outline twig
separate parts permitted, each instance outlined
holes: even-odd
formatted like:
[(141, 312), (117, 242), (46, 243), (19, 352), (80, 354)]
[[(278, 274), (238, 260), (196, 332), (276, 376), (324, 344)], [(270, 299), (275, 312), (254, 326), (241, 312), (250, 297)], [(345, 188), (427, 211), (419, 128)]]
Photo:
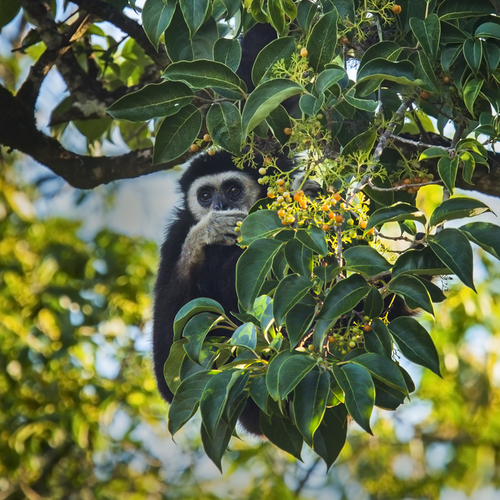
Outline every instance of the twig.
[(394, 135), (392, 135), (392, 139), (396, 141), (412, 145), (418, 148), (429, 148), (433, 147), (442, 149), (448, 152), (450, 152), (454, 150), (454, 148), (450, 146), (450, 147), (439, 145), (425, 143), (421, 141), (416, 141), (402, 137)]
[(301, 492), (304, 487), (320, 461), (320, 457), (318, 457), (309, 468), (306, 472), (305, 476), (302, 478), (294, 492), (294, 497), (299, 497), (299, 496)]

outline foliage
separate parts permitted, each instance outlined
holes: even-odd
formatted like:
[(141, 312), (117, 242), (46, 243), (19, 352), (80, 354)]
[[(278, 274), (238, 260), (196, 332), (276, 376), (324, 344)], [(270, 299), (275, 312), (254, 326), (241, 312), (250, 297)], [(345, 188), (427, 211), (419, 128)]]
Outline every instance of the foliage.
[[(169, 428), (174, 434), (192, 417), (199, 405), (202, 418), (201, 436), (206, 452), (219, 467), (238, 418), (249, 398), (261, 409), (261, 428), (272, 443), (299, 458), (304, 440), (330, 467), (344, 445), (348, 414), (370, 434), (373, 406), (395, 410), (414, 389), (413, 381), (401, 365), (399, 355), (440, 375), (439, 357), (429, 333), (413, 318), (402, 315), (402, 306), (434, 314), (434, 303), (445, 299), (441, 289), (429, 279), (438, 275), (454, 274), (474, 291), (471, 241), (498, 259), (500, 255), (498, 226), (477, 222), (444, 228), (447, 222), (475, 216), (490, 210), (482, 202), (454, 194), (456, 186), (470, 186), (495, 156), (484, 147), (494, 145), (498, 135), (500, 27), (493, 2), (364, 1), (278, 2), (171, 2), (147, 0), (142, 11), (143, 27), (153, 47), (168, 54), (160, 82), (142, 85), (149, 63), (162, 64), (159, 57), (131, 38), (122, 47), (94, 25), (91, 32), (104, 41), (100, 51), (82, 43), (82, 53), (93, 53), (85, 62), (88, 72), (97, 72), (106, 91), (125, 85), (136, 86), (108, 108), (116, 123), (100, 117), (98, 127), (85, 120), (79, 129), (87, 138), (90, 151), (117, 126), (132, 148), (149, 144), (150, 133), (141, 121), (154, 120), (154, 164), (177, 163), (189, 152), (206, 146), (210, 154), (222, 148), (250, 162), (254, 154), (263, 154), (268, 167), (263, 169), (261, 183), (269, 185), (265, 209), (252, 213), (242, 224), (240, 244), (247, 248), (238, 264), (236, 285), (241, 305), (240, 312), (223, 311), (217, 303), (196, 300), (179, 311), (175, 327), (177, 341), (165, 368), (167, 382), (176, 393), (170, 412)], [(245, 83), (236, 71), (242, 54), (236, 36), (258, 22), (272, 27), (279, 36), (261, 49), (252, 68), (252, 82)], [(442, 187), (443, 201), (426, 214), (422, 209), (423, 197), (432, 183)], [(280, 172), (275, 165), (276, 156), (300, 154), (294, 172)], [(54, 134), (66, 126), (64, 104), (52, 114)], [(221, 324), (232, 333), (229, 339), (210, 336), (210, 331)], [(307, 193), (310, 180), (320, 185), (322, 194), (314, 198)], [(37, 27), (44, 43), (49, 47), (48, 30)], [(8, 24), (16, 9), (1, 21)], [(356, 78), (347, 71), (356, 66)]]

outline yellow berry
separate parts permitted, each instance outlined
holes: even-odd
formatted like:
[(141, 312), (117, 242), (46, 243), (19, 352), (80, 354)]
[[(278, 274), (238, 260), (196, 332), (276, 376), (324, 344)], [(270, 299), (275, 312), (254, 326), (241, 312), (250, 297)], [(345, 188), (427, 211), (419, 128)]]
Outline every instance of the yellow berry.
[(199, 146), (197, 144), (193, 144), (190, 146), (190, 150), (193, 152), (197, 152), (199, 150)]
[(280, 179), (277, 180), (277, 184), (280, 186), (284, 185), (285, 184), (285, 180), (280, 178)]
[(284, 131), (285, 135), (291, 135), (292, 131), (291, 128), (287, 127), (285, 129), (284, 127), (283, 133)]
[(305, 58), (306, 56), (307, 58), (308, 52), (306, 48), (302, 48), (300, 51), (300, 53), (301, 57)]
[(397, 15), (401, 14), (402, 8), (400, 5), (396, 4), (392, 7), (392, 8), (393, 13)]
[(258, 171), (259, 173), (259, 174), (263, 176), (266, 175), (267, 171), (265, 168), (261, 167), (261, 169), (260, 167)]
[(367, 225), (367, 221), (362, 220), (362, 221), (359, 222), (359, 226), (361, 229), (365, 229)]
[(214, 156), (216, 152), (214, 148), (213, 150), (212, 148), (208, 150), (208, 154), (211, 156)]
[(208, 134), (204, 134), (203, 139), (206, 143), (207, 142), (211, 141), (211, 136)]

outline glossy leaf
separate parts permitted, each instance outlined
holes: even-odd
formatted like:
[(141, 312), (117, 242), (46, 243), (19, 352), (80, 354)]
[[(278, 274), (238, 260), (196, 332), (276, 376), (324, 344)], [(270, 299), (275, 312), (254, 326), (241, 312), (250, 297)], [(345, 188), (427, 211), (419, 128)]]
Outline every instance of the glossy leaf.
[(286, 350), (281, 352), (272, 359), (268, 367), (266, 375), (266, 384), (270, 397), (276, 401), (280, 398), (279, 393), (278, 378), (279, 372), (283, 364), (292, 354), (290, 351)]
[(374, 319), (371, 324), (371, 330), (364, 333), (364, 339), (365, 349), (369, 352), (385, 356), (390, 359), (392, 355), (392, 340), (386, 324), (379, 319)]
[(293, 402), (294, 416), (297, 427), (303, 436), (307, 444), (313, 447), (313, 437), (323, 418), (330, 389), (330, 372), (316, 368), (308, 373), (299, 383), (295, 389)]
[(387, 288), (403, 298), (407, 306), (411, 309), (421, 308), (434, 316), (434, 311), (430, 297), (427, 289), (418, 278), (409, 275), (401, 274), (390, 281)]
[(316, 91), (320, 94), (332, 86), (337, 83), (347, 75), (344, 69), (339, 67), (340, 68), (329, 68), (322, 71), (317, 77), (315, 81), (315, 85)]
[(290, 344), (290, 349), (293, 350), (312, 326), (317, 308), (315, 300), (310, 296), (306, 295), (300, 302), (293, 306), (286, 316), (285, 323), (287, 333)]
[(235, 39), (219, 38), (214, 45), (214, 60), (219, 62), (229, 67), (232, 71), (236, 72), (241, 62), (242, 51), (240, 42)]
[(281, 104), (272, 111), (266, 119), (266, 121), (272, 132), (275, 138), (283, 145), (289, 142), (290, 136), (284, 133), (284, 130), (291, 127), (291, 122), (290, 117), (285, 109)]
[(206, 123), (208, 131), (214, 143), (220, 146), (227, 151), (235, 155), (241, 154), (242, 136), (241, 116), (237, 107), (229, 102), (225, 101), (218, 103), (213, 103), (210, 107), (206, 117)]
[(424, 327), (418, 323), (415, 319), (408, 317), (399, 317), (390, 322), (389, 329), (391, 333), (396, 341), (401, 352), (407, 359), (415, 363), (428, 368), (439, 376), (441, 376), (440, 372), (438, 355), (432, 339)]
[(189, 320), (183, 331), (183, 336), (188, 339), (189, 343), (184, 345), (185, 350), (190, 359), (197, 363), (200, 363), (200, 354), (202, 346), (206, 336), (218, 318), (219, 315), (208, 312), (202, 312)]
[(245, 323), (236, 329), (231, 337), (230, 344), (234, 346), (243, 347), (253, 350), (255, 350), (257, 343), (257, 331), (255, 325), (251, 323)]
[(295, 388), (313, 368), (317, 365), (317, 361), (313, 358), (307, 355), (296, 355), (287, 358), (282, 365), (278, 374), (278, 390), (280, 399), (285, 399), (288, 394), (295, 389)]
[(452, 228), (446, 228), (439, 232), (434, 236), (429, 236), (428, 241), (430, 247), (440, 260), (467, 286), (475, 291), (473, 280), (473, 256), (471, 246), (466, 236), (460, 230)]
[(346, 261), (346, 264), (349, 268), (372, 277), (382, 273), (388, 272), (392, 266), (379, 252), (373, 248), (368, 246), (354, 246), (346, 250), (343, 255)]
[(274, 65), (280, 60), (284, 60), (287, 65), (289, 65), (291, 61), (291, 56), (295, 50), (295, 42), (293, 37), (283, 37), (274, 40), (263, 48), (257, 56), (253, 65), (251, 78), (255, 86), (271, 77)]
[(476, 199), (463, 196), (459, 197), (455, 197), (447, 200), (442, 203), (435, 209), (430, 218), (429, 223), (431, 227), (436, 226), (443, 222), (466, 217), (471, 217), (479, 215), (486, 212), (491, 212), (488, 206)]
[(273, 301), (273, 313), (277, 324), (279, 325), (283, 323), (285, 316), (292, 307), (297, 303), (308, 293), (312, 286), (312, 283), (309, 278), (302, 276), (293, 274), (285, 277), (279, 284), (276, 290)]
[(374, 227), (379, 226), (388, 222), (392, 222), (410, 220), (415, 220), (425, 224), (426, 222), (426, 217), (418, 208), (407, 203), (399, 202), (391, 206), (380, 208), (373, 213), (369, 219), (366, 229), (367, 231)]
[(433, 60), (436, 58), (438, 52), (441, 30), (439, 17), (434, 13), (428, 15), (426, 19), (422, 20), (415, 17), (410, 19), (409, 24), (415, 36), (426, 55)]
[(337, 45), (337, 30), (338, 12), (334, 9), (321, 17), (312, 29), (308, 39), (306, 47), (308, 51), (309, 64), (319, 73), (324, 69), (325, 65), (331, 62), (334, 58)]
[(500, 27), (497, 23), (491, 22), (485, 22), (478, 26), (475, 31), (474, 36), (477, 38), (492, 38), (500, 40)]
[(327, 242), (326, 244), (325, 234), (323, 230), (316, 226), (312, 225), (305, 229), (298, 229), (295, 234), (295, 238), (301, 242), (304, 245), (309, 248), (314, 252), (322, 256), (327, 255), (328, 251)]
[(348, 424), (347, 419), (347, 411), (344, 404), (340, 404), (332, 408), (327, 408), (324, 414), (322, 422), (314, 434), (313, 441), (313, 449), (325, 462), (328, 470), (338, 457), (345, 444)]
[(224, 315), (225, 313), (221, 305), (215, 300), (208, 298), (197, 298), (182, 306), (177, 313), (174, 319), (174, 341), (180, 340), (182, 331), (187, 322), (194, 316), (202, 312), (211, 312), (220, 315)]
[(364, 354), (361, 354), (349, 362), (357, 364), (363, 367), (376, 378), (389, 386), (397, 389), (403, 393), (407, 393), (407, 389), (405, 381), (395, 362), (385, 356), (374, 353), (368, 353)]
[(353, 310), (356, 305), (366, 296), (370, 289), (365, 279), (360, 274), (354, 274), (349, 277), (338, 282), (334, 285), (326, 297), (319, 315), (317, 319), (322, 319), (332, 321), (340, 316)]
[(267, 399), (268, 393), (266, 385), (266, 380), (264, 375), (253, 378), (250, 387), (250, 395), (253, 400), (262, 411), (266, 413), (268, 412), (267, 407)]
[(375, 399), (375, 390), (373, 382), (369, 372), (360, 365), (352, 364), (344, 364), (341, 368), (333, 364), (333, 373), (335, 378), (345, 395), (345, 404), (348, 411), (352, 418), (367, 432), (371, 435), (370, 421)]
[(467, 63), (473, 72), (473, 73), (477, 75), (481, 65), (483, 49), (481, 40), (477, 39), (466, 39), (463, 46), (463, 51), (465, 59)]
[(481, 91), (482, 87), (485, 81), (481, 79), (474, 79), (469, 81), (468, 81), (463, 90), (463, 99), (466, 106), (469, 111), (474, 118), (475, 116), (474, 109), (474, 105)]
[(173, 436), (195, 413), (204, 390), (211, 376), (209, 371), (201, 371), (194, 374), (182, 381), (177, 390), (169, 409), (168, 429)]
[(203, 23), (205, 19), (210, 3), (209, 0), (179, 0), (179, 4), (185, 21), (189, 29), (191, 37), (196, 33)]
[(248, 98), (244, 108), (242, 117), (243, 131), (244, 135), (248, 135), (257, 125), (267, 118), (272, 111), (279, 106), (281, 102), (288, 98), (300, 93), (303, 89), (299, 84), (285, 79), (274, 79), (261, 84), (252, 92)]
[(169, 25), (175, 12), (176, 2), (173, 0), (146, 0), (142, 13), (142, 22), (143, 28), (148, 38), (157, 51), (160, 38)]
[(296, 273), (306, 276), (310, 276), (312, 271), (313, 255), (312, 250), (303, 245), (300, 241), (294, 238), (287, 242), (285, 249), (285, 257), (291, 269)]
[(267, 274), (271, 267), (273, 259), (283, 245), (280, 241), (264, 239), (260, 239), (253, 242), (245, 251), (239, 259), (236, 268), (236, 287), (238, 298), (243, 307), (248, 310), (253, 307), (254, 300), (258, 296)]
[(376, 318), (381, 315), (384, 307), (384, 302), (381, 294), (379, 290), (375, 287), (371, 286), (369, 292), (366, 297), (363, 311), (365, 316), (367, 316), (371, 319)]
[(434, 253), (430, 248), (427, 247), (421, 250), (409, 250), (402, 254), (397, 260), (392, 272), (394, 277), (402, 273), (408, 273), (420, 275), (430, 275), (453, 274)]
[(415, 66), (409, 61), (392, 62), (382, 58), (378, 58), (370, 61), (364, 65), (358, 73), (357, 82), (360, 83), (367, 80), (378, 79), (387, 80), (404, 85), (422, 85), (422, 81), (415, 78)]
[(153, 164), (158, 164), (168, 162), (177, 159), (188, 150), (198, 135), (201, 128), (202, 118), (199, 110), (194, 106), (190, 104), (182, 108), (178, 113), (164, 119), (161, 123), (157, 131), (153, 157)]
[(500, 260), (500, 227), (494, 224), (483, 222), (471, 222), (459, 228), (468, 238), (479, 246), (484, 250)]
[(269, 440), (272, 443), (281, 449), (298, 459), (301, 460), (301, 453), (303, 442), (303, 437), (294, 424), (288, 418), (272, 413), (269, 419), (261, 411), (259, 424), (263, 433)]
[(267, 238), (284, 229), (280, 219), (275, 211), (271, 210), (258, 210), (245, 218), (241, 226), (241, 236), (242, 238), (241, 245), (248, 246), (255, 241), (263, 238)]

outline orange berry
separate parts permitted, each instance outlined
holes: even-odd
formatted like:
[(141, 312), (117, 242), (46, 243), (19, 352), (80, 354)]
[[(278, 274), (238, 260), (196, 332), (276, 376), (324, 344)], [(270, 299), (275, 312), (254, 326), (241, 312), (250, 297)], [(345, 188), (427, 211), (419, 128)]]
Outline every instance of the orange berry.
[(277, 184), (280, 186), (284, 185), (285, 183), (284, 179), (281, 179), (281, 178), (277, 180)]
[(216, 152), (214, 148), (213, 150), (212, 148), (208, 150), (208, 154), (211, 156), (214, 156)]
[(307, 57), (308, 53), (308, 50), (306, 48), (302, 48), (300, 51), (300, 56), (304, 58)]
[(349, 43), (349, 39), (347, 37), (343, 37), (341, 40), (342, 43), (346, 45), (347, 44)]
[(366, 233), (370, 235), (374, 234), (374, 228), (372, 228)]
[(396, 4), (392, 7), (392, 8), (393, 13), (397, 15), (401, 14), (402, 8), (400, 5)]
[(280, 209), (277, 213), (280, 218), (286, 217), (285, 216), (286, 212), (282, 209)]
[(206, 143), (207, 142), (211, 141), (211, 136), (208, 134), (204, 134), (203, 139)]
[(339, 193), (335, 193), (333, 196), (333, 197), (337, 202), (341, 200), (341, 195)]
[(197, 152), (199, 150), (199, 146), (196, 144), (192, 144), (190, 147), (191, 152)]
[(406, 178), (403, 181), (403, 183), (407, 185), (412, 183), (411, 180), (412, 179)]
[(442, 83), (449, 84), (451, 80), (449, 76), (445, 75), (442, 80), (444, 82)]
[(333, 336), (329, 336), (328, 339), (329, 342), (332, 343), (336, 340), (335, 339)]
[(423, 90), (422, 92), (421, 90), (420, 96), (422, 99), (426, 100), (432, 95), (427, 91)]
[(323, 231), (325, 231), (325, 232), (329, 230), (330, 228), (330, 227), (328, 224), (324, 224), (320, 227), (322, 227)]
[(263, 161), (263, 163), (270, 163), (272, 161), (270, 157), (265, 157)]
[(307, 202), (305, 200), (301, 200), (303, 201), (300, 201), (299, 205), (302, 209), (306, 209), (307, 207)]
[(342, 215), (339, 214), (335, 216), (335, 222), (339, 224), (343, 222), (344, 219)]
[(333, 212), (329, 212), (328, 214), (328, 218), (330, 219), (334, 219), (335, 218), (335, 214)]
[(267, 197), (271, 199), (275, 198), (275, 196), (276, 196), (274, 192), (268, 192), (267, 195)]
[(328, 212), (330, 209), (329, 205), (326, 204), (322, 206), (321, 209), (326, 212)]
[(298, 194), (300, 193), (295, 193), (293, 197), (294, 201), (299, 202), (302, 200), (302, 195)]
[(367, 225), (367, 221), (362, 220), (362, 221), (359, 222), (359, 226), (361, 229), (365, 229)]
[(370, 330), (372, 329), (370, 325), (366, 324), (365, 326), (364, 324), (363, 330), (366, 332), (372, 331)]
[(284, 131), (285, 135), (291, 135), (292, 131), (292, 129), (288, 127), (286, 127), (285, 129), (284, 127), (283, 133)]

